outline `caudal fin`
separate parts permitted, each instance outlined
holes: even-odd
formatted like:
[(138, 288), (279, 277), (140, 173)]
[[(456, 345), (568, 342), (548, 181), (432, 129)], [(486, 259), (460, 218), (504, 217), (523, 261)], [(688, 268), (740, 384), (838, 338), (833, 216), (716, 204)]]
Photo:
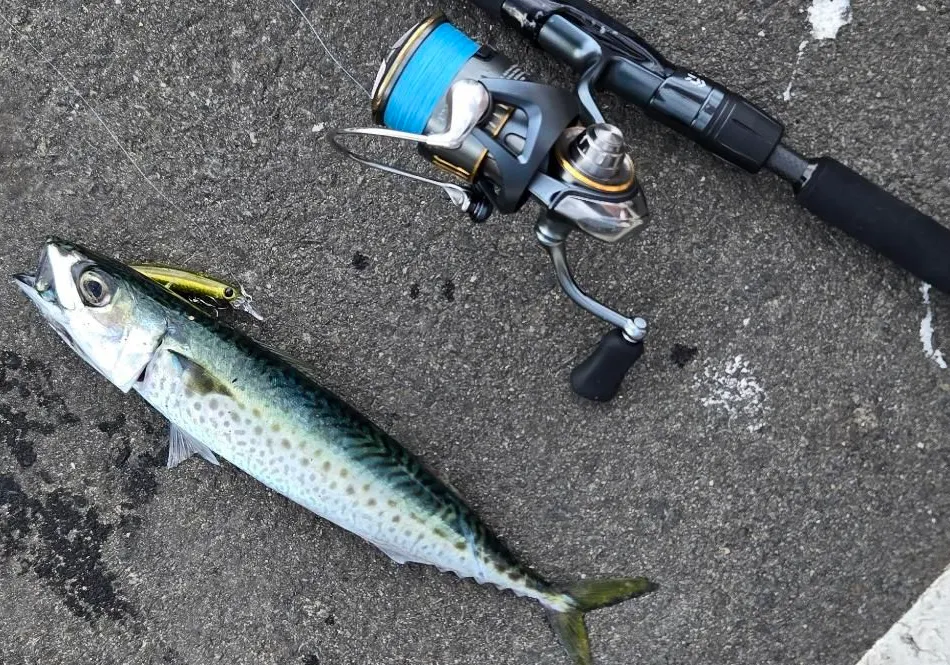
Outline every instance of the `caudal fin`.
[(656, 586), (645, 577), (582, 581), (567, 586), (562, 589), (572, 608), (565, 611), (549, 609), (547, 616), (550, 624), (564, 647), (574, 661), (575, 665), (591, 665), (592, 661), (589, 639), (583, 615), (590, 611), (616, 604), (632, 598), (644, 595), (654, 590)]

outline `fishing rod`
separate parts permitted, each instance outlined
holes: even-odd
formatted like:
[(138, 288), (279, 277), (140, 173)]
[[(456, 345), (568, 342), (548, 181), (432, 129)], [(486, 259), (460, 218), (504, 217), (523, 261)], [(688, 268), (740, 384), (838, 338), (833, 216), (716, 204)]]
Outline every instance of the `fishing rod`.
[[(950, 293), (950, 230), (829, 156), (809, 160), (783, 143), (784, 125), (749, 100), (704, 76), (671, 63), (634, 32), (583, 0), (472, 0), (493, 17), (513, 25), (534, 44), (580, 74), (575, 89), (567, 90), (532, 80), (503, 55), (470, 39), (440, 14), (426, 19), (409, 30), (384, 58), (372, 90), (372, 114), (379, 126), (332, 130), (329, 136), (332, 145), (358, 163), (441, 188), (450, 201), (477, 223), (494, 213), (511, 214), (533, 199), (542, 207), (535, 229), (537, 239), (550, 256), (560, 286), (577, 305), (613, 326), (594, 351), (570, 373), (574, 392), (591, 400), (608, 401), (616, 395), (626, 374), (643, 352), (648, 323), (643, 317), (621, 314), (582, 291), (571, 273), (565, 247), (568, 235), (576, 230), (609, 244), (637, 234), (649, 221), (648, 206), (621, 130), (607, 122), (592, 93), (596, 89), (609, 90), (729, 163), (753, 174), (767, 169), (789, 182), (799, 203), (821, 219), (853, 236), (940, 290)], [(424, 158), (456, 180), (440, 180), (366, 157), (351, 146), (359, 135), (414, 143)]]

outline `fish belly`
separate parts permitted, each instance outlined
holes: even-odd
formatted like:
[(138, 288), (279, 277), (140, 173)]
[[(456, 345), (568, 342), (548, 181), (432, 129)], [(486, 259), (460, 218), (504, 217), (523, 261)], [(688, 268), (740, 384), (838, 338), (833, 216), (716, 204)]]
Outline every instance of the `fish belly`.
[(318, 431), (305, 427), (266, 405), (243, 396), (239, 399), (215, 392), (201, 393), (187, 388), (173, 355), (160, 352), (148, 367), (144, 378), (135, 389), (174, 425), (262, 483), (318, 515), (356, 534), (375, 545), (399, 563), (419, 562), (483, 582), (500, 584), (506, 580), (495, 571), (490, 557), (473, 542), (437, 516), (419, 509), (410, 492), (397, 487), (392, 476), (378, 472), (347, 452), (347, 447), (334, 440), (332, 428)]

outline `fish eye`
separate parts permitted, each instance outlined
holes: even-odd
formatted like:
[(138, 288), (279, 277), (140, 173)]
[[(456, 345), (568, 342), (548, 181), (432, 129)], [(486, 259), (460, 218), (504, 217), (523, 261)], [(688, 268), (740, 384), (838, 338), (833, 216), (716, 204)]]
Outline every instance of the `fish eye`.
[(111, 291), (106, 276), (100, 271), (94, 268), (90, 268), (81, 274), (79, 281), (79, 290), (83, 300), (88, 305), (98, 307), (106, 305), (111, 300)]

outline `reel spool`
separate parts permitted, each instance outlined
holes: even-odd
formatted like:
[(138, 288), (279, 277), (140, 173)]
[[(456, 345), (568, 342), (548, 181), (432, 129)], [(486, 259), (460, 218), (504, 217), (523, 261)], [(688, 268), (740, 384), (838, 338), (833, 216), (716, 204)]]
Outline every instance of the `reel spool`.
[[(410, 28), (384, 59), (373, 87), (372, 106), (373, 120), (384, 126), (332, 130), (329, 140), (338, 150), (361, 164), (440, 187), (453, 203), (477, 222), (483, 222), (495, 211), (505, 214), (515, 213), (532, 197), (543, 207), (536, 225), (537, 240), (549, 252), (560, 286), (579, 306), (616, 327), (604, 336), (598, 348), (571, 373), (573, 391), (591, 400), (606, 401), (615, 396), (627, 371), (642, 354), (647, 325), (643, 318), (624, 316), (587, 295), (575, 282), (566, 259), (565, 243), (570, 231), (577, 230), (605, 242), (615, 242), (644, 228), (650, 214), (621, 130), (605, 121), (590, 92), (591, 77), (584, 77), (574, 92), (531, 81), (519, 67), (489, 47), (477, 44), (439, 14)], [(341, 143), (346, 135), (367, 135), (415, 143), (422, 157), (455, 178), (457, 182), (436, 179), (361, 156)]]

